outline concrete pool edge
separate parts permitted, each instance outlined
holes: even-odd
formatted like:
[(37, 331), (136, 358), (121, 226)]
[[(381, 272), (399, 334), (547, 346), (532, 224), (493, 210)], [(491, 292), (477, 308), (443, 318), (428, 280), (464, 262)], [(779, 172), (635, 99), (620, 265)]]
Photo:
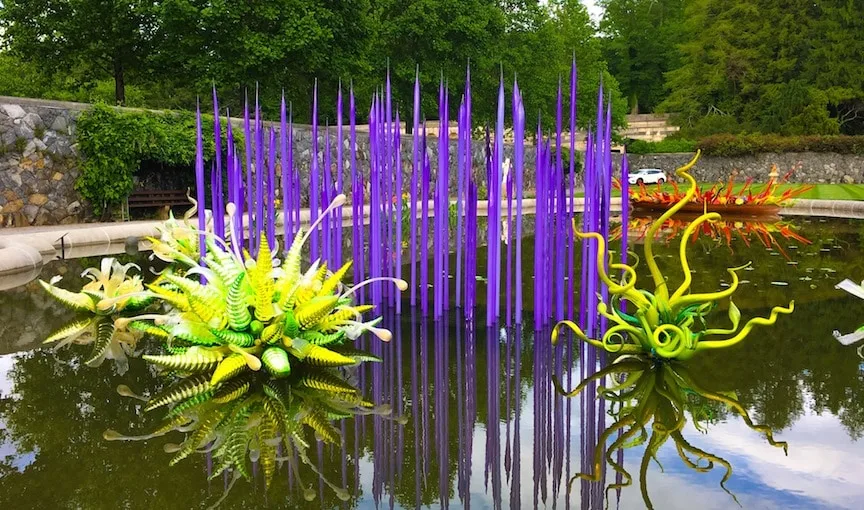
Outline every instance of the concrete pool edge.
[[(0, 230), (0, 291), (29, 282), (38, 275), (43, 263), (58, 258), (63, 254), (67, 258), (77, 258), (87, 256), (101, 256), (123, 252), (128, 240), (142, 241), (146, 237), (159, 235), (157, 227), (165, 222), (153, 220), (128, 222), (28, 227)], [(864, 219), (864, 201), (798, 199), (790, 206), (782, 208), (780, 214), (784, 216), (815, 216), (857, 219)], [(530, 215), (535, 213), (536, 199), (523, 199), (523, 213)], [(343, 225), (351, 225), (351, 207), (346, 205), (343, 209)], [(485, 217), (488, 210), (488, 201), (480, 201), (478, 205), (478, 214)], [(610, 204), (615, 211), (620, 211), (621, 199), (614, 196)], [(578, 212), (582, 211), (584, 200), (577, 197), (574, 209)], [(304, 209), (301, 213), (301, 222), (308, 223), (309, 211)], [(364, 208), (364, 223), (368, 223), (369, 206)], [(277, 225), (281, 227), (281, 214), (277, 220)], [(430, 203), (429, 216), (434, 216)]]

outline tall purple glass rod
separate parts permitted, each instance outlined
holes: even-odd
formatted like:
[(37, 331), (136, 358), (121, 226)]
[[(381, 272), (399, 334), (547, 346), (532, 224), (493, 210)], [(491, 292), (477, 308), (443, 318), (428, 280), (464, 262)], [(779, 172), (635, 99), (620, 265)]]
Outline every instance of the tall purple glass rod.
[[(336, 180), (336, 195), (345, 193), (343, 182), (344, 172), (343, 139), (343, 107), (342, 86), (340, 80), (337, 98), (337, 149), (336, 153), (337, 161), (336, 169), (337, 173)], [(342, 264), (343, 226), (343, 209), (340, 205), (337, 210), (336, 215), (335, 247), (334, 260), (335, 258), (334, 270)]]
[(287, 110), (283, 91), (280, 107), (280, 135), (279, 139), (280, 143), (280, 178), (282, 190), (282, 210), (283, 232), (283, 246), (287, 249), (292, 242), (291, 235), (291, 222), (289, 218), (290, 190), (290, 168), (288, 162), (288, 137)]
[(513, 97), (514, 147), (514, 170), (516, 193), (516, 229), (515, 240), (516, 244), (515, 251), (515, 323), (522, 324), (522, 250), (522, 214), (524, 163), (524, 141), (525, 119), (524, 109), (518, 85), (514, 79)]
[[(310, 216), (309, 221), (311, 226), (317, 220), (319, 213), (319, 208), (318, 199), (319, 189), (318, 182), (319, 178), (318, 151), (318, 117), (317, 106), (318, 102), (317, 79), (314, 84), (313, 93), (312, 128), (312, 146), (310, 166), (310, 177), (309, 200)], [(313, 262), (320, 257), (318, 227), (310, 233), (310, 257)]]
[(410, 303), (412, 307), (416, 306), (417, 284), (417, 213), (418, 191), (418, 176), (422, 175), (420, 148), (419, 132), (420, 126), (420, 93), (419, 70), (418, 66), (415, 77), (413, 101), (412, 150), (412, 166), (410, 196), (410, 243), (409, 248), (411, 260), (410, 279)]
[(206, 221), (205, 185), (202, 132), (200, 108), (200, 104), (196, 104), (196, 143), (195, 168), (198, 229), (202, 234), (199, 235), (199, 245), (200, 257), (203, 262), (206, 252), (205, 237), (203, 233), (205, 230)]

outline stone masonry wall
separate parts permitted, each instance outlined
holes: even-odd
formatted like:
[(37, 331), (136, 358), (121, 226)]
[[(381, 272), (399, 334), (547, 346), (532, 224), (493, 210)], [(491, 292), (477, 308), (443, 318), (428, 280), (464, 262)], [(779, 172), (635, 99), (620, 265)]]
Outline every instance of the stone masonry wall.
[[(795, 169), (788, 181), (795, 183), (864, 183), (864, 155), (844, 155), (833, 153), (765, 153), (751, 156), (731, 157), (702, 157), (691, 172), (698, 182), (708, 183), (728, 180), (734, 172), (737, 183), (752, 177), (755, 182), (766, 182), (773, 163), (782, 177), (790, 170)], [(665, 171), (671, 176), (675, 169), (685, 164), (693, 157), (692, 153), (628, 155), (629, 169), (650, 168), (658, 168)], [(615, 154), (616, 168), (620, 168), (621, 154)]]
[[(90, 105), (20, 98), (0, 97), (0, 226), (15, 226), (74, 223), (88, 220), (88, 207), (75, 190), (74, 185), (79, 173), (80, 161), (75, 142), (75, 118)], [(764, 154), (737, 158), (703, 157), (692, 172), (699, 182), (726, 181), (732, 172), (740, 182), (751, 176), (759, 183), (767, 180), (771, 165), (776, 164), (781, 175), (793, 167), (797, 168), (789, 181), (816, 183), (864, 183), (864, 156), (844, 155), (829, 153), (789, 153), (785, 154)], [(692, 154), (667, 154), (629, 155), (630, 168), (660, 168), (670, 173), (690, 159)], [(313, 134), (310, 126), (295, 125), (294, 140), (295, 161), (307, 181)], [(480, 188), (486, 187), (485, 151), (483, 141), (474, 141), (472, 145), (473, 176)], [(412, 157), (412, 136), (403, 136), (401, 140), (401, 157), (404, 191), (410, 188)], [(357, 132), (357, 162), (364, 175), (368, 175), (370, 153), (367, 133)], [(350, 191), (350, 152), (346, 126), (343, 142), (344, 171), (343, 180), (345, 193)], [(526, 147), (524, 181), (529, 189), (534, 181), (533, 148)], [(437, 140), (431, 136), (427, 141), (432, 176), (437, 175)], [(450, 140), (450, 189), (456, 187), (456, 141)], [(336, 129), (330, 127), (330, 136), (334, 174), (336, 157)], [(319, 128), (319, 161), (323, 161), (323, 153), (325, 128)], [(505, 146), (505, 157), (512, 157), (512, 146)], [(616, 168), (620, 168), (621, 154), (614, 154)]]
[(78, 111), (69, 109), (28, 103), (14, 104), (3, 102), (0, 106), (0, 226), (42, 225), (47, 224), (72, 223), (79, 222), (83, 207), (73, 186), (78, 176), (78, 160), (73, 141), (74, 121)]

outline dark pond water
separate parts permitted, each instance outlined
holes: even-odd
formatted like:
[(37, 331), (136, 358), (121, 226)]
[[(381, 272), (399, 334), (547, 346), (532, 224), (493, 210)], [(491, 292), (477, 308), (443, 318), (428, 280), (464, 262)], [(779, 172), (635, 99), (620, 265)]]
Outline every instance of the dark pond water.
[[(849, 332), (864, 323), (864, 302), (833, 288), (842, 279), (864, 280), (864, 221), (799, 219), (794, 231), (810, 244), (774, 233), (777, 244), (769, 250), (752, 234), (747, 244), (738, 233), (699, 236), (691, 246), (695, 291), (712, 290), (726, 284), (724, 268), (754, 261), (735, 300), (745, 318), (767, 314), (770, 306), (796, 299), (796, 311), (770, 328), (757, 330), (739, 347), (698, 355), (685, 366), (637, 366), (638, 380), (621, 391), (637, 390), (625, 406), (597, 399), (596, 385), (571, 400), (556, 395), (551, 382), (553, 374), (561, 375), (567, 388), (577, 385), (581, 376), (609, 366), (569, 357), (567, 349), (551, 349), (548, 330), (535, 332), (530, 321), (519, 329), (466, 324), (454, 313), (444, 322), (427, 321), (408, 311), (399, 316), (387, 311), (384, 323), (395, 332), (391, 343), (375, 347), (384, 361), (352, 374), (376, 403), (392, 405), (391, 417), (368, 416), (340, 422), (344, 447), (311, 447), (311, 461), (329, 481), (349, 489), (350, 499), (345, 503), (307, 466), (301, 468), (303, 480), (317, 496), (309, 503), (284, 465), (267, 491), (259, 473), (253, 484), (240, 479), (225, 496), (227, 480), (208, 481), (208, 458), (199, 453), (170, 468), (163, 446), (183, 440), (181, 432), (141, 442), (107, 442), (102, 435), (107, 428), (140, 435), (156, 426), (159, 416), (143, 412), (141, 402), (118, 395), (116, 387), (123, 383), (139, 393), (152, 394), (165, 384), (143, 361), (132, 359), (122, 376), (110, 362), (93, 369), (82, 364), (89, 348), (73, 346), (56, 351), (39, 347), (41, 339), (70, 319), (69, 314), (49, 300), (32, 284), (0, 294), (0, 411), (0, 509), (205, 508), (221, 501), (221, 508), (442, 508), (645, 508), (646, 494), (657, 509), (734, 508), (736, 497), (742, 508), (859, 508), (864, 496), (864, 366), (854, 347), (840, 346), (831, 331)], [(65, 270), (67, 286), (94, 260), (51, 264), (45, 275)], [(660, 264), (675, 280), (675, 242), (658, 250)], [(653, 417), (641, 442), (639, 429), (628, 435), (634, 408)], [(593, 457), (598, 438), (610, 445), (620, 439), (624, 449), (611, 451), (608, 459)], [(598, 474), (599, 481), (567, 481), (582, 470)], [(604, 487), (633, 477), (631, 486), (604, 494)], [(769, 428), (774, 440), (788, 442), (788, 455), (765, 437)], [(742, 419), (736, 400), (752, 422)]]

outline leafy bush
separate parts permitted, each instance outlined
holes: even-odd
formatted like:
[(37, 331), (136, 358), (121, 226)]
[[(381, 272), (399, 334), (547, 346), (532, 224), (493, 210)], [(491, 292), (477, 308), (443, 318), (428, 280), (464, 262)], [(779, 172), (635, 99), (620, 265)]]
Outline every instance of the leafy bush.
[[(77, 123), (79, 148), (83, 158), (80, 177), (76, 183), (76, 188), (84, 198), (91, 202), (97, 215), (107, 208), (124, 200), (132, 190), (134, 175), (144, 159), (168, 165), (192, 165), (195, 157), (195, 115), (190, 112), (170, 112), (164, 113), (122, 110), (98, 103), (92, 108), (82, 113)], [(213, 137), (203, 136), (205, 158), (212, 157), (214, 149)], [(213, 133), (213, 116), (202, 116), (202, 133)], [(238, 144), (242, 148), (242, 134), (237, 132)]]
[(694, 152), (697, 144), (694, 140), (678, 139), (666, 139), (656, 142), (652, 142), (641, 140), (629, 140), (626, 145), (628, 153), (633, 154), (667, 153)]
[(797, 136), (761, 135), (757, 134), (747, 135), (734, 135), (726, 134), (703, 138), (698, 142), (698, 146), (705, 155), (730, 157), (770, 152), (774, 153), (797, 152), (830, 152), (842, 154), (864, 154), (864, 136), (847, 136), (841, 135), (819, 136)]

